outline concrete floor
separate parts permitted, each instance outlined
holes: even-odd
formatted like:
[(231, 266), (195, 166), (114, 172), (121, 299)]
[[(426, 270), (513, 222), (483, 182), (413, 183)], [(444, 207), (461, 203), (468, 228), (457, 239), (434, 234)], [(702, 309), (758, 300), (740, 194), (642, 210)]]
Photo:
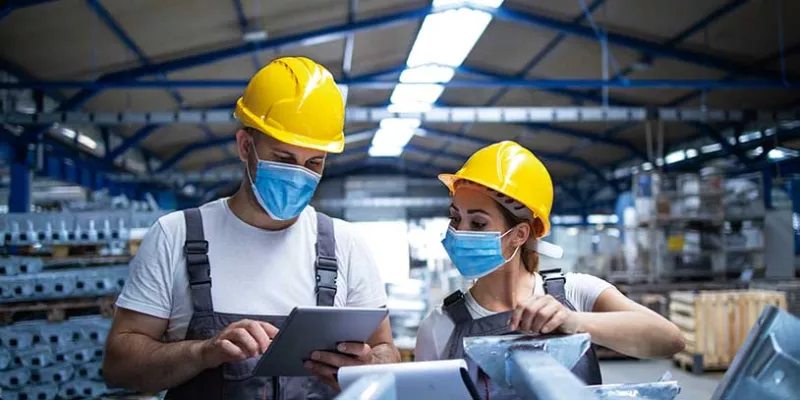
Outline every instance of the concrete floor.
[(694, 400), (709, 399), (713, 393), (722, 377), (723, 373), (707, 373), (703, 375), (694, 375), (674, 366), (670, 360), (605, 360), (600, 362), (604, 384), (619, 383), (636, 383), (657, 381), (666, 371), (670, 371), (674, 379), (678, 381), (681, 387), (681, 392), (676, 399)]

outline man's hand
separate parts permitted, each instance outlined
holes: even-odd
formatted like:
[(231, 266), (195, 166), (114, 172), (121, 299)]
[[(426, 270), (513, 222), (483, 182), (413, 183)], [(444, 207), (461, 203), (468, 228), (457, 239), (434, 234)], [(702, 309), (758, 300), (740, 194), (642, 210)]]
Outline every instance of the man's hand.
[(305, 363), (306, 368), (319, 377), (323, 382), (332, 387), (337, 391), (341, 390), (338, 382), (337, 375), (339, 367), (362, 365), (372, 363), (372, 349), (367, 343), (360, 343), (348, 342), (346, 343), (340, 343), (337, 347), (338, 353), (323, 351), (316, 351), (311, 354), (311, 360)]
[(213, 368), (228, 362), (240, 361), (263, 354), (268, 348), (278, 331), (277, 327), (265, 322), (244, 319), (231, 324), (214, 337), (202, 342), (201, 356), (206, 368)]
[(547, 334), (556, 331), (568, 334), (577, 333), (580, 329), (577, 314), (566, 307), (549, 294), (542, 296), (533, 296), (526, 302), (517, 306), (510, 321), (510, 328), (513, 330), (519, 330), (525, 333)]

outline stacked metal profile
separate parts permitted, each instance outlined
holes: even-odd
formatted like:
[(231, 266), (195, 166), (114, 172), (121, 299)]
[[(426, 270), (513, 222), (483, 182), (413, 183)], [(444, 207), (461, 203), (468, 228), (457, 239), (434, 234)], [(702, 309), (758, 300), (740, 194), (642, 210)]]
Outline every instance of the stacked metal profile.
[(110, 327), (110, 320), (95, 316), (73, 318), (59, 323), (49, 323), (45, 321), (27, 321), (0, 328), (0, 385), (3, 399), (12, 400), (22, 399), (31, 400), (76, 399), (96, 398), (107, 393), (111, 392), (102, 381), (102, 371), (103, 343)]
[(130, 237), (131, 229), (149, 228), (165, 211), (149, 211), (113, 210), (109, 211), (77, 212), (4, 214), (0, 216), (0, 246), (57, 245), (82, 245), (103, 244), (117, 242), (124, 242)]
[(118, 293), (121, 289), (128, 274), (128, 267), (124, 265), (52, 270), (53, 271), (42, 270), (42, 263), (41, 259), (30, 257), (10, 257), (0, 259), (0, 303), (8, 303), (37, 300), (51, 300), (78, 297), (88, 297), (108, 295)]

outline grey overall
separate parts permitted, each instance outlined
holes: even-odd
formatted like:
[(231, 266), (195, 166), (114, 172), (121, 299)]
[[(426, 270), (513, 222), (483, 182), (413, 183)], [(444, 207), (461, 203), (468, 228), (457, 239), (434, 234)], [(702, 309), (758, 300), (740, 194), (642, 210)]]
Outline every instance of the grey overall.
[[(168, 391), (165, 399), (329, 399), (335, 397), (335, 392), (315, 377), (267, 377), (253, 376), (252, 372), (259, 358), (255, 357), (240, 362), (228, 363), (216, 368), (206, 370), (185, 383)], [(189, 322), (186, 340), (204, 340), (212, 337), (232, 323), (244, 319), (264, 321), (280, 328), (287, 316), (230, 314), (214, 312), (211, 294), (211, 270), (208, 257), (208, 243), (205, 239), (201, 214), (197, 208), (184, 211), (186, 223), (186, 241), (184, 247), (194, 314)], [(332, 220), (324, 214), (317, 213), (317, 228), (316, 259), (315, 263), (317, 306), (333, 306), (337, 288), (336, 284), (338, 265), (335, 253), (336, 247)]]
[[(479, 382), (475, 383), (479, 393), (486, 398), (495, 399), (514, 399), (518, 398), (514, 392), (501, 387), (491, 382), (485, 374), (464, 354), (463, 339), (467, 337), (478, 336), (493, 336), (513, 333), (508, 326), (512, 313), (511, 311), (499, 313), (477, 319), (473, 319), (466, 305), (464, 294), (459, 290), (445, 298), (443, 305), (443, 310), (456, 325), (445, 347), (444, 358), (449, 359), (465, 358), (472, 373), (478, 370)], [(573, 368), (572, 372), (588, 385), (602, 384), (602, 380), (598, 361), (594, 351), (591, 347)], [(539, 272), (543, 276), (545, 293), (551, 295), (569, 309), (575, 311), (574, 306), (566, 299), (564, 286), (566, 279), (559, 268)]]

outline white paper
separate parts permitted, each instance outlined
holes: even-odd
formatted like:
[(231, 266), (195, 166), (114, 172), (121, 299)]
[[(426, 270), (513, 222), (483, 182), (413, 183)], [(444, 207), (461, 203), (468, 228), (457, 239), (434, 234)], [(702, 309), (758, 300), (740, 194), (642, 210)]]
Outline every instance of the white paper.
[(362, 377), (367, 375), (379, 373), (390, 373), (394, 375), (398, 399), (412, 399), (416, 400), (433, 399), (439, 400), (448, 399), (468, 399), (472, 397), (463, 380), (461, 370), (467, 370), (467, 363), (463, 359), (451, 360), (369, 365), (339, 368), (338, 379), (340, 386), (344, 389)]

